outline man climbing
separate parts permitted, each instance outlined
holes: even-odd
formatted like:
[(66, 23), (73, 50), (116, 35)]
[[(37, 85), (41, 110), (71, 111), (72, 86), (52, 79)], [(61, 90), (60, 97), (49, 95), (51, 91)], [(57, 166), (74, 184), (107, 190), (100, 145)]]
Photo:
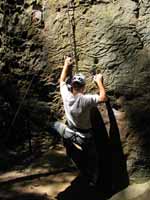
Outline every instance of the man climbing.
[(96, 186), (99, 176), (98, 156), (94, 140), (90, 118), (90, 112), (91, 108), (98, 105), (98, 103), (107, 101), (107, 98), (104, 86), (103, 85), (103, 78), (101, 74), (95, 75), (94, 80), (96, 82), (99, 89), (99, 95), (97, 94), (93, 95), (89, 94), (84, 94), (85, 86), (85, 77), (81, 74), (77, 74), (72, 77), (71, 82), (71, 89), (68, 88), (66, 81), (67, 77), (69, 74), (70, 70), (72, 70), (73, 62), (72, 58), (67, 56), (64, 63), (63, 69), (61, 73), (60, 80), (60, 91), (62, 98), (67, 121), (67, 125), (60, 122), (51, 123), (51, 128), (57, 132), (66, 140), (74, 144), (79, 146), (81, 151), (85, 154), (87, 159), (86, 166), (86, 175), (89, 182), (90, 186)]

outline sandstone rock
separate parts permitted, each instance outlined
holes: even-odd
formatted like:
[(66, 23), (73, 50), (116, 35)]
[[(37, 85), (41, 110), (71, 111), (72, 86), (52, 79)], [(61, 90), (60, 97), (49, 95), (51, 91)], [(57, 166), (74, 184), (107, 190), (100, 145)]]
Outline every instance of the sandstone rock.
[[(140, 1), (130, 0), (96, 0), (82, 1), (75, 0), (75, 11), (74, 15), (75, 25), (75, 38), (79, 68), (87, 77), (87, 90), (91, 92), (97, 91), (92, 83), (90, 73), (91, 66), (95, 66), (96, 70), (104, 74), (104, 81), (116, 118), (120, 132), (120, 136), (127, 160), (127, 167), (130, 177), (136, 181), (136, 179), (147, 179), (150, 175), (150, 171), (149, 167), (150, 163), (149, 155), (150, 149), (150, 139), (149, 135), (150, 129), (149, 119), (150, 113), (150, 108), (149, 104), (150, 98), (150, 70), (149, 66), (150, 60), (150, 4), (149, 0)], [(16, 104), (10, 97), (13, 89), (7, 87), (7, 93), (1, 91), (1, 97), (7, 100), (12, 111), (11, 116), (15, 113), (18, 106), (33, 78), (33, 83), (26, 98), (30, 102), (35, 101), (36, 103), (32, 108), (37, 114), (31, 113), (32, 119), (36, 119), (38, 126), (40, 120), (53, 117), (58, 119), (63, 116), (62, 102), (60, 98), (58, 79), (62, 68), (63, 61), (63, 57), (67, 52), (72, 52), (74, 48), (71, 23), (69, 22), (68, 7), (68, 0), (58, 1), (55, 0), (41, 1), (30, 0), (26, 1), (21, 0), (15, 1), (9, 0), (5, 5), (5, 23), (3, 23), (4, 5), (4, 0), (0, 5), (1, 48), (0, 51), (1, 65), (0, 70), (6, 79), (0, 81), (0, 86), (3, 86), (3, 81), (12, 82), (17, 92)], [(39, 10), (38, 15), (38, 21), (44, 16), (45, 29), (41, 24), (34, 24), (32, 21), (32, 14), (34, 10)], [(37, 115), (39, 102), (49, 102), (50, 108), (50, 113), (47, 112), (48, 108), (43, 103), (40, 107), (43, 118)], [(48, 85), (43, 79), (51, 75), (51, 83)], [(109, 132), (109, 121), (106, 114), (107, 129)], [(69, 11), (72, 20), (73, 12), (72, 7)]]
[[(87, 67), (95, 65), (97, 70), (104, 74), (104, 79), (108, 94), (112, 102), (112, 106), (116, 109), (115, 113), (120, 131), (120, 135), (126, 156), (127, 156), (127, 167), (130, 177), (143, 179), (150, 176), (148, 168), (149, 164), (149, 157), (148, 155), (150, 151), (149, 145), (150, 141), (148, 134), (150, 130), (149, 121), (149, 115), (150, 111), (149, 106), (149, 84), (145, 84), (149, 78), (149, 46), (150, 42), (149, 31), (149, 14), (150, 4), (148, 0), (144, 1), (125, 0), (118, 0), (114, 1), (74, 1), (77, 3), (75, 9), (76, 37), (77, 52), (79, 59), (79, 70), (83, 72), (87, 76), (88, 88), (93, 88), (89, 74), (90, 68)], [(71, 37), (71, 29), (68, 17), (65, 13), (67, 13), (67, 7), (63, 7), (64, 3), (63, 1), (59, 1), (60, 12), (54, 12), (50, 2), (49, 12), (47, 9), (47, 18), (44, 20), (47, 25), (47, 36), (46, 42), (48, 49), (48, 59), (50, 63), (55, 63), (63, 58), (61, 56), (73, 49), (73, 45)], [(57, 98), (53, 101), (58, 103), (56, 107), (58, 110), (60, 100)], [(125, 117), (121, 121), (120, 116), (123, 111)], [(120, 98), (124, 99), (117, 105)], [(58, 66), (54, 64), (53, 69)], [(58, 98), (58, 93), (56, 90), (56, 95)], [(57, 6), (57, 1), (54, 5)]]
[(0, 28), (2, 28), (3, 24), (4, 17), (3, 14), (0, 14)]
[(39, 10), (33, 10), (33, 16), (34, 20), (36, 20), (41, 21), (42, 15), (41, 11)]
[(150, 182), (145, 182), (147, 183), (138, 184), (134, 184), (125, 189), (112, 197), (110, 200), (147, 200), (149, 199), (150, 191)]
[[(5, 2), (5, 6), (3, 6), (3, 1), (1, 1), (0, 6), (0, 21), (1, 41), (0, 56), (1, 60), (0, 65), (1, 73), (2, 73), (0, 81), (1, 92), (0, 96), (9, 104), (9, 111), (5, 110), (3, 104), (4, 103), (0, 104), (1, 109), (6, 111), (1, 112), (0, 116), (3, 120), (5, 124), (2, 128), (0, 138), (7, 134), (9, 128), (10, 130), (10, 135), (16, 133), (20, 130), (21, 131), (25, 131), (25, 121), (31, 119), (31, 124), (35, 124), (30, 128), (38, 127), (36, 130), (38, 133), (39, 126), (36, 124), (40, 124), (39, 121), (46, 122), (48, 118), (49, 114), (49, 110), (48, 105), (46, 108), (47, 101), (41, 105), (42, 100), (45, 96), (41, 97), (43, 93), (48, 96), (47, 88), (45, 89), (41, 89), (40, 74), (42, 73), (45, 66), (45, 58), (42, 51), (43, 46), (41, 36), (42, 29), (41, 26), (35, 26), (32, 22), (32, 11), (34, 10), (33, 5), (37, 4), (39, 5), (42, 3), (39, 1), (28, 0), (30, 1), (19, 0), (11, 1), (10, 0)], [(30, 102), (33, 97), (35, 102), (34, 105)], [(41, 127), (46, 126), (42, 123)], [(29, 112), (30, 109), (35, 112)], [(40, 92), (40, 100), (38, 100), (39, 96)], [(36, 85), (38, 85), (38, 91)], [(16, 114), (16, 119), (14, 119)], [(23, 136), (20, 135), (19, 138)]]

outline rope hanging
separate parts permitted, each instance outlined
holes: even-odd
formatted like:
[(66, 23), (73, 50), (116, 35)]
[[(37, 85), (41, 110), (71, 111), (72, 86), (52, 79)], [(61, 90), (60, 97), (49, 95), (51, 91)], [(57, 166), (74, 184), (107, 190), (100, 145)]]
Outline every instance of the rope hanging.
[(70, 36), (70, 43), (72, 50), (73, 56), (75, 60), (75, 68), (77, 73), (78, 71), (78, 58), (77, 54), (76, 39), (76, 31), (75, 16), (75, 4), (74, 0), (72, 0), (68, 2), (68, 8), (67, 10), (69, 23), (70, 25), (71, 32), (69, 38)]

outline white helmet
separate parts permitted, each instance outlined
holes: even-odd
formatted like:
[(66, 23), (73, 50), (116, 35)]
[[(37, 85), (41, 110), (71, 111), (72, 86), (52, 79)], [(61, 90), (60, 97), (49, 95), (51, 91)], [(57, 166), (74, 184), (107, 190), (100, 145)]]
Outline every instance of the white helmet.
[(80, 74), (75, 74), (72, 79), (71, 83), (73, 84), (74, 83), (79, 83), (81, 85), (85, 85), (85, 76), (83, 74), (79, 73)]

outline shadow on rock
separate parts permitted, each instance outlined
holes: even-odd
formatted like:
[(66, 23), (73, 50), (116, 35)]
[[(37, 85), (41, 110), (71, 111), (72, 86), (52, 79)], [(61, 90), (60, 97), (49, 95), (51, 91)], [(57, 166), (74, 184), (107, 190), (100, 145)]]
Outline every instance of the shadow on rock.
[(48, 198), (47, 194), (43, 194), (42, 196), (42, 194), (30, 193), (14, 191), (8, 191), (7, 195), (6, 193), (4, 194), (1, 193), (0, 195), (0, 199), (3, 200), (21, 200), (19, 199), (24, 200), (49, 200), (49, 196)]
[(108, 134), (104, 123), (104, 122), (100, 113), (98, 109), (96, 108), (93, 109), (91, 115), (91, 119), (95, 136), (95, 138), (97, 149), (99, 153), (99, 167), (100, 171), (99, 186), (107, 196), (111, 196), (117, 192), (125, 188), (129, 185), (129, 179), (127, 169), (125, 156), (124, 156), (121, 142), (119, 130), (115, 116), (111, 106), (110, 102), (106, 102), (106, 108), (108, 113), (109, 123), (109, 132)]
[(81, 200), (85, 199), (88, 200), (95, 200), (99, 199), (103, 200), (107, 199), (105, 195), (104, 197), (104, 194), (100, 192), (100, 190), (89, 187), (87, 183), (85, 178), (79, 175), (78, 177), (71, 182), (71, 185), (62, 192), (57, 195), (56, 199), (61, 200), (78, 200), (76, 199)]
[(98, 108), (93, 108), (91, 112), (91, 120), (95, 138), (96, 146), (99, 156), (99, 177), (98, 186), (99, 190), (103, 192), (106, 196), (110, 197), (112, 193), (112, 179), (111, 155), (110, 143), (107, 131), (103, 120)]
[(115, 193), (125, 188), (129, 185), (129, 179), (127, 169), (126, 160), (123, 151), (121, 143), (119, 130), (115, 116), (111, 106), (109, 102), (108, 103), (107, 101), (106, 106), (108, 113), (110, 124), (109, 134), (110, 140), (111, 160), (111, 164), (112, 182), (112, 188), (114, 193)]

